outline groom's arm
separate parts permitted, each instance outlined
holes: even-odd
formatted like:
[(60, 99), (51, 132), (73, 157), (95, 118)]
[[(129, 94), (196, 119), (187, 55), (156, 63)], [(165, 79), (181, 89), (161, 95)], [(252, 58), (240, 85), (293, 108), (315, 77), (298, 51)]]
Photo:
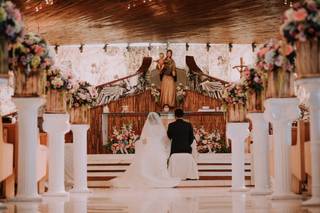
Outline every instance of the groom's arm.
[(172, 139), (172, 133), (173, 135), (172, 131), (171, 124), (169, 124), (167, 132), (167, 135), (169, 139)]
[(191, 123), (190, 122), (189, 135), (190, 141), (189, 142), (191, 146), (193, 142), (195, 137), (194, 136), (193, 127)]

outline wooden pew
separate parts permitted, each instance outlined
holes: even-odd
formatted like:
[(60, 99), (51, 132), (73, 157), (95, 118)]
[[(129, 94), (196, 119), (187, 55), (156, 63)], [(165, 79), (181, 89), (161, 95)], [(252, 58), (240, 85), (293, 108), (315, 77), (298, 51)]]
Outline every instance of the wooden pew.
[[(13, 175), (7, 180), (7, 184), (5, 186), (5, 194), (6, 198), (10, 198), (14, 196), (15, 194), (14, 186), (16, 182), (18, 158), (18, 127), (17, 123), (11, 124), (13, 123), (5, 123), (4, 122), (3, 127), (4, 136), (6, 143), (11, 144), (12, 144), (14, 152), (13, 163)], [(45, 192), (45, 183), (48, 179), (47, 158), (47, 133), (39, 133), (39, 144), (37, 152), (38, 157), (39, 155), (38, 166), (39, 168), (37, 173), (38, 189), (39, 193), (41, 193)]]
[(7, 131), (4, 130), (2, 122), (2, 117), (0, 117), (0, 184), (2, 181), (3, 185), (3, 193), (5, 197), (10, 198), (14, 196), (14, 178), (15, 180), (14, 171), (14, 148), (13, 144), (11, 144), (7, 143)]
[(292, 188), (293, 192), (300, 194), (302, 191), (303, 182), (305, 181), (305, 172), (304, 159), (305, 161), (304, 154), (304, 146), (306, 131), (306, 124), (304, 120), (300, 120), (297, 122), (297, 126), (292, 128), (292, 139), (291, 156), (292, 162), (291, 160), (292, 178)]

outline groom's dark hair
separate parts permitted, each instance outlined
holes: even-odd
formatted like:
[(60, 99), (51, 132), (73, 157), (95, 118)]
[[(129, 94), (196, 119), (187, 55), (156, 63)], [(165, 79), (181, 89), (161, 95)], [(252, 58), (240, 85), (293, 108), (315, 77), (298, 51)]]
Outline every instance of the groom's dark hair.
[(175, 110), (175, 117), (178, 118), (182, 118), (184, 115), (184, 111), (181, 109), (179, 108)]

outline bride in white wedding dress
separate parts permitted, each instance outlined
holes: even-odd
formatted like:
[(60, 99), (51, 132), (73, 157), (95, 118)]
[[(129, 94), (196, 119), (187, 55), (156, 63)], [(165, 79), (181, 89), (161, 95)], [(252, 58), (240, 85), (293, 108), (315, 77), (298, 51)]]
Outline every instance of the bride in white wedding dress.
[(167, 167), (167, 163), (170, 153), (170, 142), (167, 136), (165, 128), (158, 114), (152, 111), (148, 116), (143, 128), (139, 141), (136, 142), (135, 152), (135, 156), (133, 161), (129, 167), (123, 175), (110, 181), (113, 187), (122, 188), (169, 188), (177, 186), (181, 180), (179, 179), (170, 177)]

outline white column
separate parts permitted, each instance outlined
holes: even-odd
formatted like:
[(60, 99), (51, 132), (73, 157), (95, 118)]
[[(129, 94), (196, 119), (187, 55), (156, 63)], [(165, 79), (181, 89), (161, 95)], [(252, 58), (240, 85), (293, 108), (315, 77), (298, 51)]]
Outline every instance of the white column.
[(275, 164), (274, 167), (275, 171), (274, 186), (274, 191), (271, 198), (274, 199), (296, 199), (301, 197), (291, 192), (291, 186), (292, 175), (291, 168), (291, 151), (292, 138), (291, 134), (292, 122), (297, 119), (298, 119), (300, 111), (298, 107), (300, 101), (296, 98), (273, 98), (265, 100), (265, 108), (266, 108), (264, 113), (265, 119), (272, 123), (274, 140), (274, 160)]
[(65, 196), (69, 194), (65, 192), (64, 180), (64, 146), (65, 140), (64, 138), (66, 133), (70, 130), (69, 119), (69, 114), (44, 114), (44, 119), (43, 128), (48, 134), (49, 162), (49, 177), (48, 192), (44, 194), (47, 196)]
[(266, 195), (271, 193), (270, 188), (269, 164), (269, 159), (268, 130), (268, 124), (263, 117), (263, 113), (248, 113), (248, 118), (252, 121), (253, 151), (253, 159), (255, 183), (255, 188), (251, 192), (252, 195)]
[(74, 184), (73, 188), (70, 192), (79, 193), (85, 193), (89, 192), (87, 185), (87, 130), (89, 129), (89, 125), (83, 124), (79, 124), (75, 125), (71, 125), (71, 129), (73, 133), (73, 172)]
[(231, 191), (247, 191), (246, 187), (245, 186), (245, 139), (248, 137), (249, 133), (248, 126), (249, 128), (249, 123), (227, 123), (227, 138), (231, 139), (232, 147), (232, 186)]
[(17, 196), (12, 200), (19, 201), (38, 201), (42, 198), (38, 195), (37, 178), (37, 151), (39, 143), (39, 131), (37, 125), (38, 110), (41, 105), (44, 104), (44, 99), (39, 97), (32, 98), (12, 98), (17, 108), (18, 112), (18, 163), (17, 186)]
[(304, 87), (308, 94), (308, 101), (310, 108), (310, 131), (311, 153), (311, 162), (312, 184), (312, 197), (309, 201), (303, 202), (303, 205), (309, 206), (320, 205), (320, 78), (312, 78), (308, 79), (303, 79), (296, 82), (303, 87)]

